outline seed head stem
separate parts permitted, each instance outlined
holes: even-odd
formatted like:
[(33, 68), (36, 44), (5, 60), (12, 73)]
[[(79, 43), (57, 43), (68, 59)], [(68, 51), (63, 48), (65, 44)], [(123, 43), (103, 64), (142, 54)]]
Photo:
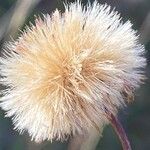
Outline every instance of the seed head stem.
[(123, 149), (124, 150), (132, 150), (130, 144), (130, 143), (126, 134), (120, 122), (117, 118), (118, 117), (115, 117), (111, 112), (109, 115), (109, 120), (111, 124), (118, 136), (122, 145)]

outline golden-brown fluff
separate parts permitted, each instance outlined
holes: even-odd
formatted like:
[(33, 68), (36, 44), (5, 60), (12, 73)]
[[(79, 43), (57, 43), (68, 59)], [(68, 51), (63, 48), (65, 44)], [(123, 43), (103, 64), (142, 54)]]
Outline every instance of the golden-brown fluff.
[(61, 13), (57, 10), (50, 15), (44, 15), (42, 19), (36, 19), (35, 24), (27, 27), (17, 40), (7, 44), (0, 62), (1, 79), (1, 83), (7, 87), (2, 93), (3, 95), (0, 105), (2, 109), (6, 111), (6, 116), (12, 118), (15, 128), (21, 132), (27, 130), (34, 141), (38, 141), (58, 139), (58, 140), (67, 138), (69, 135), (80, 134), (87, 131), (92, 127), (101, 128), (107, 121), (105, 111), (108, 110), (116, 116), (117, 110), (122, 107), (131, 96), (135, 88), (138, 87), (143, 77), (141, 69), (145, 66), (145, 60), (142, 54), (144, 49), (142, 45), (138, 43), (138, 38), (135, 31), (132, 28), (132, 24), (128, 21), (123, 23), (118, 13), (114, 11), (110, 11), (110, 7), (106, 5), (100, 5), (96, 2), (85, 7), (78, 1), (65, 6), (65, 12)]

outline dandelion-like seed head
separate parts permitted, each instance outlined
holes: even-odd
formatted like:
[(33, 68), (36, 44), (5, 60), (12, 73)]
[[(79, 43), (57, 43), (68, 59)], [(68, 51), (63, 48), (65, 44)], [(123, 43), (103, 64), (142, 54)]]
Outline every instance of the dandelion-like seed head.
[(114, 11), (110, 11), (110, 7), (106, 5), (100, 5), (96, 2), (84, 8), (79, 1), (65, 6), (65, 12), (61, 13), (57, 10), (50, 15), (44, 15), (43, 19), (37, 18), (34, 25), (27, 27), (17, 40), (6, 44), (3, 56), (0, 61), (1, 79), (1, 83), (7, 87), (2, 93), (3, 94), (0, 105), (6, 112), (6, 116), (12, 118), (15, 128), (21, 132), (27, 130), (34, 140), (38, 141), (58, 139), (58, 140), (67, 138), (69, 135), (80, 134), (87, 131), (92, 127), (100, 129), (108, 122), (106, 115), (106, 109), (116, 115), (117, 110), (126, 104), (126, 101), (129, 101), (133, 94), (134, 89), (138, 87), (143, 77), (142, 69), (145, 65), (145, 60), (142, 53), (144, 49), (142, 45), (138, 43), (138, 38), (129, 21), (123, 23), (118, 13)]

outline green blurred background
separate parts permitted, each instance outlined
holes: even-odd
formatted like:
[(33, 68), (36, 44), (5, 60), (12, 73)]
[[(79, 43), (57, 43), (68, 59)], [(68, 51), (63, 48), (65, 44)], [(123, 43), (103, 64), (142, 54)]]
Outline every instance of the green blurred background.
[[(146, 55), (148, 64), (146, 70), (147, 79), (145, 84), (141, 86), (141, 88), (136, 91), (135, 101), (126, 108), (120, 112), (119, 118), (121, 121), (131, 142), (133, 150), (150, 150), (150, 77), (150, 40), (150, 0), (99, 0), (99, 3), (103, 4), (106, 3), (110, 5), (118, 11), (122, 16), (124, 21), (130, 19), (133, 24), (133, 28), (137, 30), (140, 35), (140, 42), (144, 44), (146, 49)], [(24, 4), (22, 0), (0, 0), (0, 50), (2, 47), (3, 43), (9, 40), (11, 36), (15, 38), (18, 34), (17, 29), (20, 28), (20, 29), (24, 28), (24, 24), (29, 24), (30, 20), (32, 23), (35, 15), (41, 15), (41, 13), (50, 13), (56, 9), (54, 8), (60, 8), (63, 12), (63, 0), (24, 0)], [(0, 150), (67, 150), (67, 142), (62, 143), (60, 142), (55, 142), (51, 144), (50, 142), (43, 142), (42, 144), (38, 144), (31, 142), (29, 137), (27, 133), (20, 135), (15, 131), (13, 130), (13, 126), (10, 118), (4, 118), (4, 112), (0, 109)], [(122, 150), (120, 143), (113, 130), (110, 126), (106, 126), (103, 132), (103, 136), (99, 142), (97, 146), (97, 150)], [(85, 5), (88, 0), (81, 0)], [(18, 9), (17, 13), (14, 18), (14, 12)], [(22, 22), (18, 24), (19, 16)], [(24, 9), (28, 12), (22, 14)], [(66, 0), (64, 1), (69, 2), (74, 2), (72, 1)], [(19, 5), (22, 5), (19, 10)], [(94, 0), (89, 0), (91, 2)], [(29, 8), (26, 10), (27, 6)]]

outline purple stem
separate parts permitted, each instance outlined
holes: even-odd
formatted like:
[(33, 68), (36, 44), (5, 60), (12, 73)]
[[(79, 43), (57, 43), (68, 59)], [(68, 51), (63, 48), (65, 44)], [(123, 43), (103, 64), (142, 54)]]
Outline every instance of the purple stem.
[(106, 112), (110, 115), (109, 116), (108, 118), (112, 126), (119, 137), (121, 143), (123, 148), (123, 150), (132, 150), (130, 144), (130, 143), (126, 135), (125, 131), (122, 126), (120, 122), (117, 118), (118, 117), (115, 117), (112, 113), (108, 113), (108, 111)]

